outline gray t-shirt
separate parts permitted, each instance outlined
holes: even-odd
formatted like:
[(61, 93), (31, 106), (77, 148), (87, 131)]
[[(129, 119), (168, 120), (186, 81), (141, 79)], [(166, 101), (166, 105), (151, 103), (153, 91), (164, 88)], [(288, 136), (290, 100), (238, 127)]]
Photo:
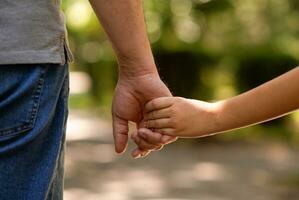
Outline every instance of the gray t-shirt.
[(64, 19), (64, 16), (60, 8), (60, 0), (0, 0), (0, 64), (22, 64), (45, 63), (57, 63), (64, 64), (65, 62), (73, 60), (72, 56), (67, 44), (67, 37)]

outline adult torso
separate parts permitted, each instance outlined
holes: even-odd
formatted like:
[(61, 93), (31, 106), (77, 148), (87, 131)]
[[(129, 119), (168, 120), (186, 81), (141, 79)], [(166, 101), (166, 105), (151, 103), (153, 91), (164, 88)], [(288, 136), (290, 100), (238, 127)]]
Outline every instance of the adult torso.
[(0, 64), (37, 63), (61, 63), (65, 62), (65, 57), (64, 52), (65, 48), (68, 50), (66, 43), (66, 39), (64, 19), (63, 15), (60, 9), (60, 0), (0, 0)]

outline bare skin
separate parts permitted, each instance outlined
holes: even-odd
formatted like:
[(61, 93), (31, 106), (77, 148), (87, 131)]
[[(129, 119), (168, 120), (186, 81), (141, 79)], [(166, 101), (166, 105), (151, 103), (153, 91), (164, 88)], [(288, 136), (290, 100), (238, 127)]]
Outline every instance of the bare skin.
[[(264, 122), (280, 117), (298, 109), (299, 107), (299, 67), (298, 67), (258, 87), (239, 95), (219, 102), (211, 103), (178, 97), (167, 97), (157, 98), (147, 103), (145, 107), (146, 112), (145, 117), (147, 129), (139, 129), (138, 136), (152, 142), (154, 138), (160, 137), (163, 134), (181, 137), (201, 137), (224, 132)], [(155, 129), (153, 132), (148, 129)]]
[[(170, 96), (172, 95), (160, 78), (156, 68), (146, 31), (141, 0), (89, 0), (92, 6), (109, 38), (116, 53), (119, 66), (119, 79), (115, 91), (112, 108), (113, 124), (113, 132), (115, 143), (115, 148), (116, 152), (120, 153), (124, 152), (127, 146), (128, 138), (128, 122), (131, 121), (137, 123), (138, 127), (142, 127), (143, 112), (145, 103), (157, 97)], [(150, 151), (163, 148), (164, 143), (151, 143), (140, 139), (137, 147), (134, 151), (135, 155), (143, 156), (147, 155)], [(167, 142), (174, 141), (177, 137), (167, 136)]]

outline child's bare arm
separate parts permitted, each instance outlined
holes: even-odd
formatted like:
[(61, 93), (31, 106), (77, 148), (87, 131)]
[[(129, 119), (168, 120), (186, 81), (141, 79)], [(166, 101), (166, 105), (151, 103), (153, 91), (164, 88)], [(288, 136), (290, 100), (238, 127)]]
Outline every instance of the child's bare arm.
[[(187, 99), (179, 97), (163, 97), (154, 99), (146, 104), (146, 112), (145, 116), (147, 123), (147, 129), (141, 128), (134, 136), (134, 141), (140, 144), (141, 148), (145, 143), (157, 144), (162, 143), (170, 139), (167, 135), (183, 137), (200, 137), (231, 130), (263, 122), (282, 116), (299, 108), (299, 66), (289, 72), (245, 93), (225, 100), (214, 103), (210, 103), (196, 100)], [(141, 153), (134, 149), (131, 156), (136, 157)]]
[[(273, 119), (289, 113), (299, 108), (299, 67), (298, 67), (260, 86), (242, 94), (225, 100), (214, 103), (210, 103), (177, 97), (164, 97), (155, 99), (149, 102), (146, 106), (146, 111), (147, 127), (161, 133), (183, 137), (198, 137), (231, 130), (259, 123)], [(144, 133), (138, 134), (144, 138), (150, 138), (149, 132)]]

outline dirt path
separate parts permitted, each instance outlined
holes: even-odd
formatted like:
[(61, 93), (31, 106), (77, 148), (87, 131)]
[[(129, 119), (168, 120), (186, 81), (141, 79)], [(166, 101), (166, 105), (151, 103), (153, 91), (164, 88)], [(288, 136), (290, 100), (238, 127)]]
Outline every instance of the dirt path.
[[(249, 199), (260, 200), (299, 200), (299, 186), (292, 185), (288, 181), (299, 174), (299, 151), (284, 145), (272, 144), (255, 146), (249, 145), (229, 145), (225, 144), (193, 145), (185, 145), (183, 141), (170, 145), (161, 152), (155, 153), (146, 159), (132, 160), (127, 153), (121, 157), (114, 154), (112, 142), (110, 123), (92, 115), (76, 111), (71, 112), (67, 136), (66, 172), (65, 193), (65, 200), (163, 200), (245, 200)], [(130, 145), (129, 150), (134, 146)]]

